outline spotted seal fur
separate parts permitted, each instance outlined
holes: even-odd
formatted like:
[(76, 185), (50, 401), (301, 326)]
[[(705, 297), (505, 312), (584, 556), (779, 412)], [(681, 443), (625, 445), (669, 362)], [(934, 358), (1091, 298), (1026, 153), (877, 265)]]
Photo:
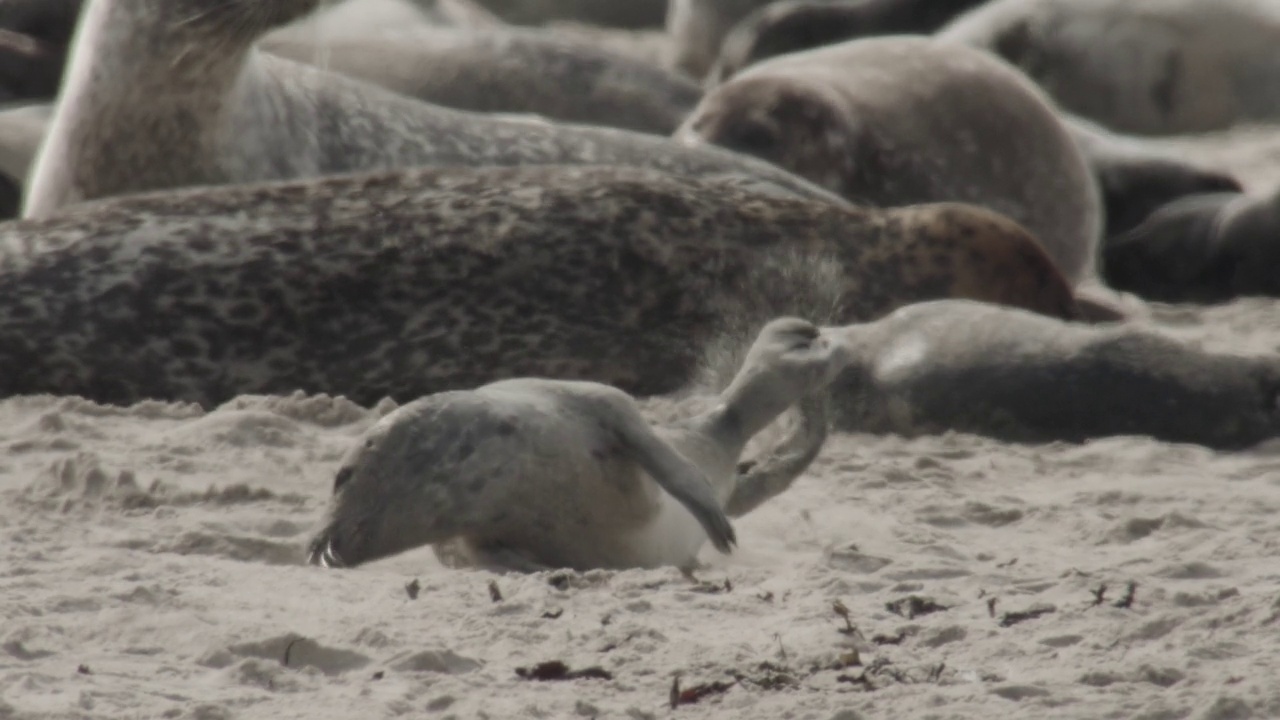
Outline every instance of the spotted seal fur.
[(426, 397), (397, 409), (375, 424), (341, 462), (324, 527), (309, 544), (309, 562), (326, 567), (353, 567), (417, 547), (460, 541), (462, 552), (476, 565), (502, 570), (533, 571), (565, 567), (578, 570), (667, 566), (693, 567), (699, 547), (709, 538), (718, 550), (727, 554), (737, 538), (723, 509), (735, 493), (738, 461), (749, 440), (802, 397), (822, 390), (847, 363), (847, 349), (812, 324), (792, 317), (766, 323), (738, 374), (714, 408), (671, 427), (650, 427), (629, 394), (603, 384), (524, 378)]
[(1041, 84), (1064, 109), (1120, 131), (1139, 134), (1167, 134), (1204, 132), (1248, 121), (1265, 121), (1280, 118), (1280, 89), (1275, 81), (1280, 69), (1275, 49), (1280, 43), (1280, 4), (1266, 0), (1142, 0), (993, 0), (961, 16), (937, 33), (941, 38), (975, 45), (999, 54)]
[(421, 102), (350, 78), (259, 52), (252, 44), (261, 34), (313, 11), (318, 0), (91, 0), (81, 18), (63, 91), (27, 189), (25, 217), (43, 218), (60, 206), (92, 198), (193, 185), (229, 184), (421, 165), (503, 165), (575, 163), (637, 165), (690, 174), (744, 173), (765, 179), (803, 195), (839, 202), (836, 197), (769, 164), (723, 151), (691, 150), (664, 138), (607, 128), (529, 123), (452, 110)]
[(267, 52), (367, 81), (414, 98), (454, 108), (479, 112), (530, 113), (561, 121), (621, 128), (669, 136), (701, 98), (701, 89), (692, 81), (656, 66), (598, 48), (592, 43), (565, 37), (552, 30), (495, 28), (471, 29), (422, 27), (395, 33), (349, 37), (268, 36), (259, 46)]
[(1211, 353), (1134, 325), (1090, 326), (1063, 322), (1014, 309), (958, 300), (945, 300), (904, 307), (874, 322), (848, 327), (847, 342), (857, 357), (833, 387), (833, 413), (839, 429), (913, 436), (952, 430), (1019, 442), (1081, 441), (1110, 435), (1145, 435), (1169, 442), (1186, 442), (1226, 449), (1246, 447), (1280, 434), (1280, 359)]
[(942, 200), (976, 203), (1007, 215), (1033, 231), (1072, 283), (1092, 275), (1103, 218), (1099, 191), (1083, 155), (1041, 91), (1013, 68), (988, 54), (967, 47), (920, 37), (899, 36), (858, 40), (766, 60), (708, 92), (676, 136), (692, 144), (711, 143), (768, 160), (847, 198), (887, 207)]
[(196, 188), (85, 203), (49, 218), (0, 224), (0, 396), (48, 392), (120, 404), (157, 397), (213, 405), (243, 393), (329, 392), (369, 405), (389, 395), (402, 400), (517, 376), (594, 380), (642, 395), (677, 390), (696, 373), (699, 348), (740, 317), (748, 324), (789, 313), (847, 322), (870, 319), (906, 303), (938, 297), (973, 297), (1066, 317), (1077, 313), (1072, 291), (1031, 235), (1004, 217), (970, 206), (949, 203), (879, 212), (795, 198), (746, 177), (690, 178), (646, 169), (576, 166), (507, 168), (428, 168), (250, 186)]

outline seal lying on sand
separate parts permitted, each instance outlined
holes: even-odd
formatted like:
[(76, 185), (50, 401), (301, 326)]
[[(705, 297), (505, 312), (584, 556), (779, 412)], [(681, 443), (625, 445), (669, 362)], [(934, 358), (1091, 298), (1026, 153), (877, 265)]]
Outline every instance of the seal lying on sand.
[(532, 113), (556, 120), (629, 129), (663, 135), (671, 134), (702, 96), (700, 88), (686, 78), (629, 57), (601, 50), (592, 44), (540, 30), (431, 28), (423, 27), (396, 33), (354, 37), (266, 37), (258, 47), (270, 53), (364, 80), (421, 100), (463, 110), (504, 113)]
[(1067, 125), (1090, 165), (1102, 191), (1106, 220), (1105, 237), (1111, 238), (1133, 229), (1159, 208), (1181, 197), (1205, 193), (1240, 192), (1241, 184), (1229, 174), (1198, 166), (1181, 158), (1178, 154), (1156, 146), (1141, 138), (1118, 135), (1098, 125), (1078, 118), (1067, 117)]
[(960, 14), (986, 0), (784, 0), (771, 3), (752, 12), (736, 24), (724, 38), (716, 61), (706, 78), (710, 84), (718, 84), (750, 65), (772, 57), (864, 37), (897, 34), (930, 34)]
[(1091, 275), (1102, 221), (1098, 189), (1084, 157), (1042, 93), (1013, 68), (986, 53), (926, 38), (900, 36), (859, 40), (771, 59), (759, 64), (709, 92), (676, 135), (686, 143), (711, 143), (768, 160), (847, 198), (888, 207), (943, 200), (975, 203), (1005, 214), (1032, 230), (1071, 282)]
[(695, 374), (702, 345), (740, 320), (753, 332), (768, 318), (790, 313), (843, 323), (870, 319), (906, 303), (941, 297), (968, 297), (1023, 307), (1061, 317), (1077, 314), (1072, 291), (1031, 236), (1010, 220), (975, 207), (948, 203), (881, 212), (797, 199), (746, 178), (695, 179), (635, 168), (547, 167), (422, 169), (256, 186), (203, 188), (87, 203), (46, 220), (0, 224), (0, 396), (35, 393), (78, 394), (101, 402), (128, 403), (147, 398), (179, 399), (214, 405), (242, 393), (287, 393), (297, 389), (341, 394), (368, 406), (389, 395), (402, 400), (517, 376), (595, 380), (643, 395), (677, 390)]
[(1135, 229), (1108, 241), (1104, 249), (1104, 275), (1109, 285), (1150, 299), (1171, 302), (1222, 302), (1235, 297), (1253, 295), (1280, 296), (1280, 189), (1264, 195), (1246, 195), (1238, 193), (1213, 193), (1182, 198), (1159, 209)]
[(1280, 4), (1267, 0), (1043, 0), (993, 0), (962, 16), (938, 32), (940, 38), (973, 44), (1001, 55), (1041, 84), (1065, 109), (1121, 131), (1144, 134), (1192, 133), (1220, 129), (1246, 120), (1270, 120), (1280, 117), (1280, 58), (1274, 50), (1280, 43)]
[(803, 396), (823, 389), (847, 363), (848, 350), (807, 321), (785, 318), (767, 323), (749, 352), (746, 363), (714, 409), (667, 428), (650, 428), (630, 395), (597, 383), (520, 379), (426, 397), (399, 408), (380, 420), (342, 460), (325, 526), (309, 544), (309, 562), (331, 568), (353, 567), (421, 546), (458, 540), (474, 565), (527, 572), (566, 567), (576, 569), (693, 566), (699, 549), (708, 537), (719, 551), (728, 553), (736, 537), (723, 509), (735, 492), (736, 465), (748, 441)]
[(318, 0), (260, 0), (249, 4), (219, 0), (169, 0), (161, 4), (110, 0), (92, 0), (82, 16), (67, 76), (50, 130), (32, 172), (24, 215), (43, 218), (62, 205), (99, 197), (194, 185), (228, 184), (420, 165), (504, 165), (572, 163), (638, 165), (694, 175), (742, 173), (760, 177), (804, 195), (839, 202), (834, 196), (769, 164), (717, 150), (689, 150), (667, 139), (612, 129), (522, 122), (451, 110), (420, 102), (362, 82), (262, 53), (251, 47), (257, 37), (312, 10)]
[(848, 327), (846, 341), (858, 357), (832, 388), (834, 413), (839, 429), (913, 436), (952, 430), (1023, 442), (1078, 441), (1110, 435), (1148, 435), (1164, 441), (1197, 443), (1216, 448), (1241, 448), (1280, 434), (1280, 363), (1278, 359), (1214, 354), (1129, 325), (1094, 327), (1062, 322), (1013, 309), (962, 301), (937, 301), (906, 307), (872, 323)]

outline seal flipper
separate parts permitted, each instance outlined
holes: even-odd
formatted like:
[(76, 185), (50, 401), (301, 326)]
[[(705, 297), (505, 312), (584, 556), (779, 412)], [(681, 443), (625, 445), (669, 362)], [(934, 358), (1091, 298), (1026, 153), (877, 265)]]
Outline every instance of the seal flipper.
[(688, 510), (705, 530), (711, 542), (720, 552), (728, 554), (736, 543), (736, 535), (731, 523), (720, 506), (704, 473), (660, 438), (636, 411), (630, 410), (615, 415), (616, 429), (618, 436), (640, 466), (654, 481)]
[(732, 493), (726, 503), (725, 510), (730, 517), (741, 517), (790, 488), (793, 483), (809, 466), (820, 452), (827, 438), (829, 423), (827, 412), (829, 389), (824, 388), (803, 398), (799, 403), (800, 419), (798, 427), (778, 447), (754, 464), (739, 466)]

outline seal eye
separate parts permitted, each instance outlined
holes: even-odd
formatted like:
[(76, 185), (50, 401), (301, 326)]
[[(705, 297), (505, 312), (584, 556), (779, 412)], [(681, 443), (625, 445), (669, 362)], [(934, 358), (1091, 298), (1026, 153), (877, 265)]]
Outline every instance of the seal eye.
[(353, 474), (353, 468), (349, 466), (340, 469), (336, 474), (333, 487), (333, 492), (336, 494), (351, 478)]

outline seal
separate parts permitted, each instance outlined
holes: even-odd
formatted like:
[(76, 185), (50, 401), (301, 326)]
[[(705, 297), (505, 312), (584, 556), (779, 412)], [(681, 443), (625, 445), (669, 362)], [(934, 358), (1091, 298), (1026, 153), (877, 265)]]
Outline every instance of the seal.
[(58, 47), (34, 37), (0, 29), (0, 103), (31, 99), (48, 99), (56, 94), (61, 77), (65, 49)]
[(1280, 115), (1280, 90), (1274, 80), (1280, 68), (1274, 49), (1280, 41), (1280, 5), (1266, 0), (1225, 0), (1208, 4), (1194, 0), (1151, 0), (1138, 3), (1127, 0), (993, 0), (956, 19), (937, 34), (939, 38), (968, 43), (994, 52), (1022, 69), (1050, 93), (1064, 109), (1120, 131), (1141, 134), (1196, 133), (1225, 128), (1240, 122), (1273, 120)]
[(141, 3), (124, 0), (94, 0), (84, 10), (60, 101), (28, 186), (24, 217), (44, 218), (61, 206), (93, 198), (194, 185), (231, 184), (423, 165), (612, 164), (637, 165), (690, 174), (744, 173), (768, 180), (802, 195), (840, 202), (836, 197), (770, 164), (724, 151), (691, 150), (665, 138), (607, 128), (531, 123), (448, 109), (414, 100), (373, 85), (257, 51), (252, 44), (259, 36), (314, 9), (317, 0), (263, 0), (254, 3), (196, 0)]
[(854, 1), (812, 0), (783, 0), (768, 4), (750, 13), (733, 26), (720, 45), (718, 57), (707, 76), (708, 84), (721, 83), (750, 65), (772, 57), (865, 37), (901, 34), (931, 34), (965, 11), (986, 0), (858, 0)]
[(765, 324), (733, 383), (725, 390), (715, 408), (672, 427), (651, 428), (631, 396), (607, 384), (523, 378), (421, 398), (394, 411), (375, 424), (342, 461), (334, 481), (334, 495), (322, 530), (310, 541), (308, 562), (330, 568), (354, 567), (425, 545), (456, 542), (473, 564), (491, 569), (530, 572), (559, 568), (581, 570), (694, 566), (698, 550), (708, 538), (726, 555), (737, 540), (723, 508), (735, 492), (736, 466), (748, 442), (803, 396), (823, 390), (847, 363), (846, 349), (808, 321), (784, 317)]
[(858, 40), (774, 58), (757, 65), (710, 91), (675, 136), (693, 145), (711, 143), (770, 161), (849, 199), (887, 207), (939, 201), (967, 202), (991, 208), (1021, 223), (1036, 234), (1069, 281), (1077, 282), (1092, 275), (1103, 217), (1099, 191), (1086, 160), (1043, 93), (1015, 69), (986, 53), (922, 37), (899, 36)]
[(39, 103), (28, 105), (9, 105), (0, 110), (0, 220), (15, 218), (21, 209), (21, 191), (26, 181), (31, 164), (44, 135), (51, 109), (49, 105)]
[(422, 27), (395, 33), (348, 37), (268, 36), (258, 47), (272, 54), (307, 63), (370, 82), (411, 97), (457, 109), (495, 113), (529, 113), (560, 121), (614, 127), (669, 136), (702, 97), (698, 85), (672, 72), (552, 31), (525, 29), (475, 29)]
[(755, 10), (769, 4), (772, 0), (670, 0), (665, 21), (667, 33), (671, 38), (672, 44), (670, 65), (696, 79), (704, 78), (715, 62), (724, 38), (737, 23)]
[(338, 38), (370, 38), (422, 27), (479, 28), (503, 26), (502, 21), (481, 6), (467, 0), (341, 0), (322, 3), (318, 12), (269, 33), (266, 37), (272, 40), (313, 43)]
[(1063, 322), (1014, 309), (958, 300), (945, 300), (904, 307), (872, 323), (848, 326), (846, 341), (856, 354), (853, 363), (831, 387), (837, 429), (913, 436), (948, 431), (975, 433), (1011, 442), (1077, 442), (1112, 435), (1146, 435), (1163, 441), (1195, 443), (1221, 449), (1239, 449), (1280, 435), (1280, 359), (1211, 353), (1133, 325), (1090, 326)]
[[(0, 6), (0, 93), (6, 93), (9, 99), (50, 100), (55, 97), (64, 71), (70, 40), (84, 0), (5, 0)], [(314, 42), (316, 38), (373, 36), (390, 30), (399, 31), (418, 25), (476, 27), (500, 25), (497, 18), (465, 0), (426, 0), (416, 3), (405, 0), (341, 0), (335, 3), (326, 3), (319, 13), (269, 33), (268, 37), (285, 42)]]
[(196, 188), (84, 203), (48, 219), (0, 225), (0, 394), (74, 394), (109, 404), (156, 398), (215, 405), (243, 393), (286, 394), (297, 389), (343, 395), (368, 406), (389, 395), (400, 400), (521, 376), (600, 381), (642, 396), (676, 391), (698, 373), (698, 350), (723, 332), (752, 333), (768, 318), (791, 314), (842, 323), (871, 319), (903, 304), (940, 297), (971, 297), (1071, 318), (1078, 314), (1072, 290), (1031, 235), (1010, 220), (976, 207), (950, 203), (882, 211), (796, 198), (749, 177), (692, 178), (645, 169), (593, 166), (534, 166), (511, 168), (427, 168), (248, 186)]
[(625, 2), (601, 2), (597, 0), (481, 0), (481, 4), (505, 21), (513, 24), (538, 26), (569, 22), (620, 29), (641, 30), (661, 27), (667, 10), (667, 0), (629, 0)]
[(1241, 296), (1280, 296), (1280, 281), (1275, 272), (1280, 266), (1280, 189), (1266, 194), (1212, 193), (1181, 198), (1159, 209), (1135, 229), (1109, 240), (1104, 249), (1104, 277), (1111, 286), (1157, 301), (1215, 303)]
[(1242, 187), (1239, 181), (1228, 173), (1206, 168), (1182, 159), (1179, 155), (1142, 138), (1116, 134), (1099, 125), (1067, 115), (1064, 120), (1092, 168), (1102, 192), (1106, 220), (1105, 237), (1110, 239), (1132, 230), (1159, 208), (1185, 196), (1211, 193), (1240, 192)]

